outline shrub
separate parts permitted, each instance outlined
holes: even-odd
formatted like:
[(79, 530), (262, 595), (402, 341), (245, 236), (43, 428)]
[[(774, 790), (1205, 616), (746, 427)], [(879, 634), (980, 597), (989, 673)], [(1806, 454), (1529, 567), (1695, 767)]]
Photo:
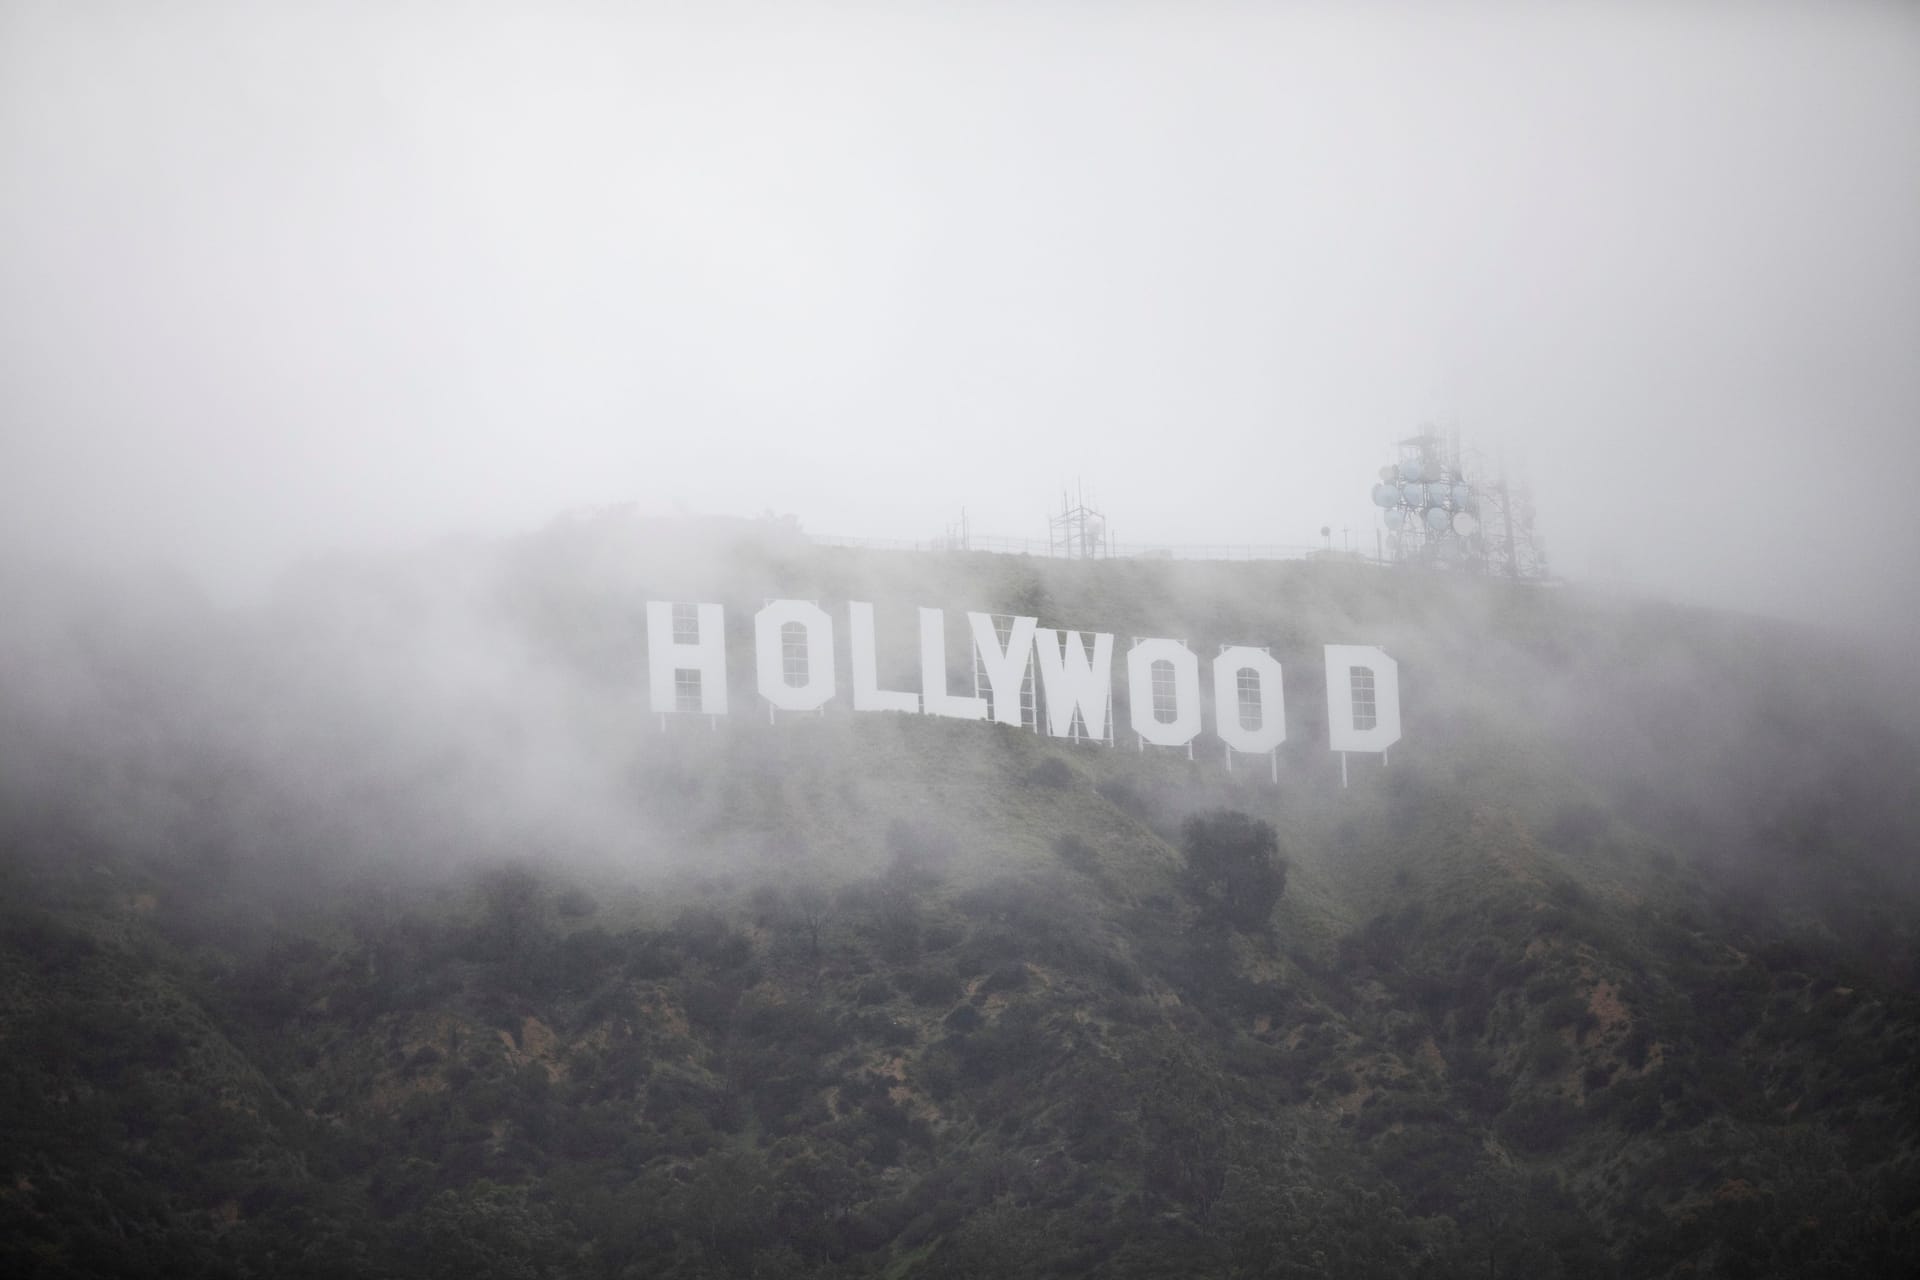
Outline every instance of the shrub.
[(1124, 779), (1108, 779), (1096, 785), (1096, 793), (1120, 810), (1144, 822), (1149, 815), (1149, 806), (1143, 797)]
[(972, 1006), (963, 1004), (956, 1008), (945, 1017), (943, 1024), (950, 1030), (963, 1033), (974, 1030), (981, 1025), (984, 1019)]
[(1627, 1065), (1636, 1070), (1643, 1068), (1648, 1060), (1651, 1038), (1645, 1027), (1635, 1027), (1624, 1043), (1623, 1052)]
[(1545, 1154), (1561, 1147), (1579, 1126), (1579, 1110), (1558, 1097), (1529, 1097), (1512, 1104), (1496, 1123), (1496, 1130), (1504, 1141), (1527, 1154)]
[(1244, 932), (1264, 934), (1269, 929), (1271, 913), (1284, 892), (1289, 864), (1279, 853), (1277, 833), (1271, 824), (1236, 811), (1222, 810), (1211, 814), (1190, 816), (1182, 825), (1182, 847), (1187, 861), (1183, 888), (1201, 906), (1204, 916)]
[(1031, 785), (1055, 789), (1069, 789), (1077, 782), (1077, 774), (1065, 761), (1057, 757), (1048, 757), (1030, 771), (1028, 781)]
[(1029, 972), (1026, 965), (1022, 963), (1014, 963), (997, 968), (990, 974), (982, 985), (981, 990), (988, 993), (1024, 990), (1028, 984)]
[(671, 927), (671, 935), (684, 954), (721, 970), (736, 969), (748, 963), (752, 957), (752, 943), (746, 935), (734, 929), (717, 913), (709, 909), (695, 908), (681, 912)]
[(908, 973), (903, 979), (905, 991), (917, 1005), (934, 1006), (951, 1003), (958, 998), (962, 990), (962, 984), (958, 976), (950, 970), (923, 968)]
[(1529, 1061), (1532, 1068), (1538, 1075), (1555, 1075), (1566, 1066), (1572, 1055), (1570, 1048), (1556, 1033), (1546, 1033), (1536, 1039), (1530, 1049)]
[(1576, 1034), (1582, 1035), (1596, 1024), (1597, 1020), (1590, 1010), (1586, 999), (1576, 993), (1569, 992), (1553, 998), (1542, 1011), (1542, 1025), (1551, 1030), (1569, 1026), (1576, 1027)]

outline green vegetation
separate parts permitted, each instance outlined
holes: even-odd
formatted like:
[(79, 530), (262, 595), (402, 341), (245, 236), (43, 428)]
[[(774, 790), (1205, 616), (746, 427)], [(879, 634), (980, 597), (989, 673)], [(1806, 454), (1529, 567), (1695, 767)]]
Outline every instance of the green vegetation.
[[(13, 724), (0, 782), (0, 1262), (7, 1275), (891, 1276), (1606, 1276), (1911, 1274), (1920, 1253), (1920, 963), (1914, 737), (1806, 639), (1750, 622), (1328, 565), (1049, 564), (991, 556), (890, 557), (734, 540), (667, 562), (630, 555), (648, 530), (563, 526), (465, 565), (481, 599), (445, 605), (446, 563), (318, 569), (264, 620), (227, 620), (188, 603), (46, 608), (59, 640), (0, 687)], [(727, 601), (735, 628), (767, 594), (1021, 609), (1125, 632), (1271, 643), (1287, 667), (1292, 723), (1279, 781), (1179, 754), (1061, 743), (1009, 728), (889, 715), (670, 723), (634, 713), (632, 602), (692, 583)], [(1404, 664), (1409, 735), (1387, 766), (1357, 759), (1344, 792), (1314, 704), (1316, 643), (1377, 639)], [(459, 658), (494, 675), (467, 687), (430, 636), (451, 628)], [(33, 691), (60, 680), (59, 715)]]
[(1203, 921), (1264, 937), (1270, 927), (1272, 911), (1284, 892), (1288, 863), (1278, 855), (1278, 837), (1271, 823), (1231, 810), (1188, 816), (1182, 824), (1182, 848), (1186, 862), (1182, 887), (1199, 906)]

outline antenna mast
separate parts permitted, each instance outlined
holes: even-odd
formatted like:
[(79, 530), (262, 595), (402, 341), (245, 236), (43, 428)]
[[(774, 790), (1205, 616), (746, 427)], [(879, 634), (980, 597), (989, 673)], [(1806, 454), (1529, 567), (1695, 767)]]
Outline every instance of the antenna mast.
[(1084, 493), (1084, 486), (1076, 481), (1076, 493), (1071, 496), (1063, 489), (1060, 514), (1049, 516), (1049, 555), (1072, 559), (1102, 558), (1110, 554), (1106, 517), (1103, 512), (1089, 506)]

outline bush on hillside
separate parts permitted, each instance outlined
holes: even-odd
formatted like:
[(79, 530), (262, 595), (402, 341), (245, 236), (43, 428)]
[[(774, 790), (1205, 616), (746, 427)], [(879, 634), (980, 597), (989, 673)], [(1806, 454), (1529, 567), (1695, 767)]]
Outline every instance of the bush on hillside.
[(1223, 810), (1189, 817), (1182, 825), (1182, 849), (1187, 862), (1182, 885), (1189, 897), (1200, 905), (1204, 919), (1250, 933), (1266, 934), (1272, 911), (1284, 893), (1289, 863), (1279, 852), (1277, 833), (1270, 823), (1237, 811)]

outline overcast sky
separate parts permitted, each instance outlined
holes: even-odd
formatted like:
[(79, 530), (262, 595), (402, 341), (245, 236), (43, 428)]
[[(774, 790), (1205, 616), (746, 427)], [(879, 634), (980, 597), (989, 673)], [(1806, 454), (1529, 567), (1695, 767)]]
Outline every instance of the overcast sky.
[(927, 538), (968, 510), (977, 532), (1039, 538), (1062, 483), (1083, 478), (1125, 541), (1301, 543), (1326, 523), (1372, 545), (1368, 485), (1396, 439), (1435, 419), (1525, 469), (1557, 569), (1735, 607), (1911, 629), (1920, 598), (1920, 8), (1908, 5), (763, 4), (206, 5), (0, 1), (0, 534), (18, 549), (174, 559), (222, 590), (243, 590), (312, 550), (532, 527), (568, 508), (634, 499), (646, 510), (796, 514), (814, 532)]

